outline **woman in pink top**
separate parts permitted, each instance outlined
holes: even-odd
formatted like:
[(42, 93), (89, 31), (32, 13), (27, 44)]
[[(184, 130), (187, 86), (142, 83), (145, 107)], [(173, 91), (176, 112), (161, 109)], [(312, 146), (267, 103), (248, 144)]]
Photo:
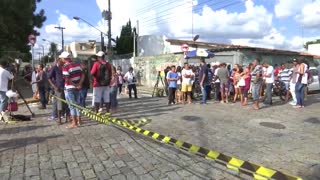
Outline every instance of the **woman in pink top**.
[(246, 106), (247, 105), (248, 93), (249, 89), (250, 91), (251, 78), (250, 69), (248, 68), (246, 68), (244, 72), (244, 75), (241, 77), (243, 78), (245, 82), (245, 86), (241, 86), (240, 89), (241, 87), (241, 104), (242, 106)]
[(112, 76), (110, 84), (110, 108), (112, 113), (115, 113), (117, 111), (118, 105), (117, 97), (118, 91), (119, 78), (115, 67), (113, 67), (112, 70)]

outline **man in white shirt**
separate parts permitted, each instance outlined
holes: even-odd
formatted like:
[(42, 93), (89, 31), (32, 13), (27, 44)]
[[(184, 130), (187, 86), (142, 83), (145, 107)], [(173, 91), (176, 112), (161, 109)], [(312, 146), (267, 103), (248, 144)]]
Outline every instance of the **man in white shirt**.
[(10, 72), (5, 69), (8, 64), (4, 59), (1, 59), (0, 62), (0, 113), (3, 114), (6, 110), (8, 98), (7, 99), (6, 93), (8, 90), (8, 83), (10, 79), (11, 81), (14, 77)]
[(266, 98), (264, 104), (268, 105), (272, 105), (272, 90), (274, 82), (274, 69), (272, 65), (271, 67), (268, 63), (264, 63), (263, 66), (264, 67), (266, 68), (266, 72), (263, 76), (265, 77), (266, 89)]
[(182, 77), (182, 85), (181, 90), (183, 99), (182, 97), (182, 99), (183, 105), (184, 103), (185, 94), (187, 94), (187, 100), (188, 104), (191, 104), (191, 98), (192, 86), (194, 78), (194, 74), (191, 68), (190, 70), (189, 67), (188, 63), (185, 63), (184, 66), (184, 68), (181, 73)]
[(137, 96), (137, 92), (136, 83), (137, 81), (132, 67), (130, 67), (128, 72), (125, 74), (124, 79), (128, 82), (129, 96), (130, 100), (132, 97), (131, 92), (133, 89), (134, 93), (135, 99), (139, 98)]

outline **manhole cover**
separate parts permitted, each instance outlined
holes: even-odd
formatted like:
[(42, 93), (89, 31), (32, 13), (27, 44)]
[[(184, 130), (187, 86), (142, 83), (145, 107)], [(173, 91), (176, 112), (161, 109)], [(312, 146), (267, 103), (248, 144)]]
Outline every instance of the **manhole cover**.
[(203, 119), (197, 116), (183, 116), (182, 119), (188, 121), (199, 121)]
[(284, 129), (287, 128), (283, 125), (279, 123), (267, 122), (260, 122), (260, 125), (266, 127), (274, 129)]
[(315, 124), (320, 124), (320, 120), (317, 118), (310, 118), (306, 120), (305, 121), (305, 122)]

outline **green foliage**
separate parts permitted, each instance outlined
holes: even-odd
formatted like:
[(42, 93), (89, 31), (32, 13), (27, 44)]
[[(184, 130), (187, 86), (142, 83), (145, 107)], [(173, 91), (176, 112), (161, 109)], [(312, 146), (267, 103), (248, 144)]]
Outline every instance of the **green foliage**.
[(33, 28), (42, 28), (43, 23), (46, 19), (44, 10), (41, 9), (40, 11), (36, 12), (37, 7), (36, 5), (42, 0), (1, 0), (0, 3), (0, 56), (7, 55), (7, 52), (17, 52), (17, 54), (24, 54), (24, 56), (29, 57), (29, 52), (30, 48), (28, 45), (28, 35), (32, 33), (38, 36), (40, 34)]
[(135, 28), (132, 29), (131, 23), (130, 19), (129, 21), (126, 25), (122, 26), (122, 28), (121, 32), (120, 37), (116, 37), (116, 50), (118, 55), (124, 54), (128, 54), (133, 52), (133, 48), (134, 34)]
[(320, 39), (316, 39), (318, 40), (310, 41), (306, 42), (306, 45), (305, 43), (304, 48), (308, 50), (308, 46), (312, 44), (320, 44)]
[(57, 44), (53, 43), (51, 43), (50, 46), (48, 55), (50, 56), (49, 61), (50, 62), (54, 62), (56, 57), (57, 57), (58, 53), (58, 51)]

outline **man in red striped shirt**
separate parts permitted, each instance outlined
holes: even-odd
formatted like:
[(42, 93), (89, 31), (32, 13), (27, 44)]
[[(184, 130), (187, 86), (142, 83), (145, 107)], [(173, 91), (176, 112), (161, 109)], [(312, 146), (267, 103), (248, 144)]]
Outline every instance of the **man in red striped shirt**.
[[(66, 100), (71, 103), (78, 105), (80, 104), (79, 99), (80, 101), (79, 94), (79, 88), (80, 90), (84, 79), (84, 78), (81, 67), (81, 65), (72, 61), (71, 56), (68, 52), (62, 52), (62, 54), (58, 57), (61, 58), (64, 64), (62, 70), (63, 75), (65, 82), (65, 92)], [(68, 128), (73, 128), (78, 126), (76, 125), (80, 125), (81, 121), (80, 112), (77, 108), (71, 105), (69, 105), (70, 113), (72, 122), (70, 126), (65, 127)]]

